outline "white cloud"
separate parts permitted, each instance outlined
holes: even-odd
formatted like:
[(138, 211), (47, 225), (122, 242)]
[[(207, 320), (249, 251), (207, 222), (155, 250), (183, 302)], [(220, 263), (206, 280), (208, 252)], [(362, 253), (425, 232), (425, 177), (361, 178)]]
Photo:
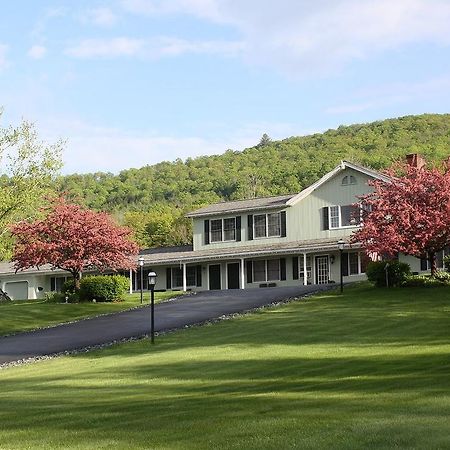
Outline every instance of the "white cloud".
[(183, 14), (218, 23), (230, 25), (241, 33), (246, 51), (243, 56), (248, 62), (279, 67), (292, 74), (328, 73), (338, 70), (353, 61), (370, 57), (374, 54), (417, 43), (450, 44), (450, 2), (445, 0), (325, 0), (314, 2), (307, 0), (280, 0), (276, 2), (253, 0), (238, 2), (231, 0), (176, 0), (168, 1), (146, 0), (121, 0), (122, 8), (131, 13), (152, 15)]
[(100, 7), (98, 8), (94, 8), (87, 11), (83, 17), (84, 21), (89, 21), (96, 25), (104, 27), (110, 27), (116, 24), (118, 19), (111, 9), (106, 7)]
[(10, 47), (5, 44), (1, 44), (0, 42), (0, 71), (7, 68), (9, 66), (9, 62), (7, 58), (7, 55), (9, 48)]
[(225, 41), (191, 41), (169, 37), (162, 36), (149, 39), (137, 39), (125, 37), (120, 37), (108, 39), (87, 39), (67, 48), (65, 54), (78, 58), (111, 58), (125, 56), (134, 56), (144, 58), (158, 58), (172, 56), (176, 56), (187, 53), (217, 54), (234, 55), (243, 50), (243, 46), (241, 42)]
[(33, 59), (40, 59), (44, 57), (47, 52), (47, 48), (41, 45), (33, 45), (29, 50), (27, 55)]

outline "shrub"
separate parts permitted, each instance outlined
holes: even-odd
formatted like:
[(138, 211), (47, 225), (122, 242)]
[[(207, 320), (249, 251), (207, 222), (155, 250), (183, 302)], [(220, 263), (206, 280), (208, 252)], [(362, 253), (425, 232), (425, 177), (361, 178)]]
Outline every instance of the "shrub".
[(75, 291), (75, 282), (73, 278), (69, 278), (64, 282), (62, 287), (62, 291), (64, 294), (69, 293), (74, 293)]
[(48, 303), (65, 303), (66, 301), (66, 295), (67, 297), (67, 302), (70, 303), (75, 303), (79, 302), (79, 295), (78, 293), (74, 293), (66, 292), (68, 293), (60, 292), (46, 292), (45, 295), (45, 301)]
[(386, 287), (386, 265), (388, 264), (387, 270), (389, 286), (400, 286), (410, 274), (410, 267), (407, 263), (403, 263), (396, 260), (391, 260), (387, 261), (377, 261), (369, 263), (366, 270), (366, 274), (369, 281), (373, 283), (377, 287)]
[(97, 276), (88, 276), (81, 279), (80, 284), (80, 289), (79, 293), (82, 300), (90, 301), (95, 299), (96, 301), (105, 302), (122, 300), (124, 295), (128, 291), (129, 282), (126, 277), (118, 275), (109, 276), (105, 275), (99, 275)]
[(438, 272), (434, 278), (429, 275), (410, 275), (402, 282), (402, 286), (407, 287), (437, 287), (450, 286), (450, 274), (443, 272)]
[(445, 269), (448, 272), (450, 272), (450, 255), (446, 255), (445, 257), (444, 255), (443, 261)]

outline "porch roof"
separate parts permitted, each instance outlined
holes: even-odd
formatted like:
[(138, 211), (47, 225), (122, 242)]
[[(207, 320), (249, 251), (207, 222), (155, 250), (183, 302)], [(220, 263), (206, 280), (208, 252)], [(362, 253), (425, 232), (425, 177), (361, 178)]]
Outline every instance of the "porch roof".
[[(337, 238), (331, 239), (308, 240), (275, 244), (265, 244), (224, 248), (218, 248), (194, 251), (187, 245), (181, 252), (176, 249), (172, 252), (168, 251), (160, 252), (156, 248), (152, 253), (148, 254), (141, 252), (145, 265), (162, 265), (187, 262), (185, 263), (204, 262), (218, 260), (247, 258), (263, 256), (304, 253), (309, 253), (325, 251), (338, 251)], [(344, 238), (346, 243), (345, 248), (350, 248), (359, 249), (361, 245), (355, 244), (350, 244), (349, 240)]]

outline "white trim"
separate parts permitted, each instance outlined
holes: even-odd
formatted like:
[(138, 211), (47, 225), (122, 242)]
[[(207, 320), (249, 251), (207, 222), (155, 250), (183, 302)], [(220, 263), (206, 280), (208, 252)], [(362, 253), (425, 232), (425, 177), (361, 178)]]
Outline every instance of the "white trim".
[(240, 289), (245, 289), (245, 262), (244, 258), (241, 258), (240, 261)]
[(308, 280), (307, 272), (307, 268), (306, 270), (307, 264), (307, 253), (303, 253), (303, 283), (306, 287), (307, 283), (307, 278)]
[[(327, 265), (328, 271), (327, 282), (330, 280), (330, 276), (331, 274), (330, 272), (331, 268), (330, 259), (330, 255), (328, 254), (320, 254), (314, 256), (314, 268), (316, 268), (317, 262), (317, 258), (326, 257), (327, 259)], [(314, 284), (315, 284), (319, 285), (318, 280), (315, 276), (314, 280)], [(323, 283), (323, 284), (327, 284), (328, 283)]]
[(183, 262), (182, 267), (183, 285), (183, 291), (186, 292), (187, 290), (187, 272), (186, 268), (187, 264)]

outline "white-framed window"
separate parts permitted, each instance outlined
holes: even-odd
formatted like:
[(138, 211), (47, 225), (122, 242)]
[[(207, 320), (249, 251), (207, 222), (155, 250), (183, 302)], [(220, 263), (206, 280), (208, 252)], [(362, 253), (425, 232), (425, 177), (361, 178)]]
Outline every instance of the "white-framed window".
[(50, 280), (51, 288), (51, 292), (62, 292), (63, 287), (64, 283), (68, 280), (68, 277), (51, 277)]
[(345, 263), (343, 263), (347, 265), (343, 269), (344, 274), (349, 275), (347, 276), (364, 274), (366, 271), (367, 263), (371, 260), (365, 253), (359, 252), (347, 252), (346, 254), (348, 255)]
[[(306, 275), (309, 280), (312, 276), (312, 259), (310, 256), (306, 256)], [(304, 279), (304, 269), (305, 271), (303, 255), (302, 257), (301, 255), (299, 258), (299, 279)]]
[(281, 212), (276, 212), (278, 213), (258, 214), (254, 215), (253, 221), (254, 233), (254, 238), (275, 237), (281, 237)]
[(279, 281), (281, 278), (281, 270), (280, 259), (271, 259), (269, 260), (257, 260), (253, 261), (253, 281), (258, 282)]
[[(172, 287), (176, 288), (183, 286), (183, 269), (180, 267), (172, 267), (171, 271), (172, 279)], [(187, 281), (186, 285), (190, 287), (196, 286), (197, 278), (197, 266), (186, 266), (186, 281)]]
[(342, 228), (353, 227), (359, 226), (361, 222), (361, 210), (359, 206), (351, 205), (335, 205), (329, 207), (329, 225), (330, 229)]
[(212, 243), (216, 242), (231, 241), (236, 241), (236, 217), (231, 218), (219, 219), (212, 219), (210, 222), (210, 242)]

